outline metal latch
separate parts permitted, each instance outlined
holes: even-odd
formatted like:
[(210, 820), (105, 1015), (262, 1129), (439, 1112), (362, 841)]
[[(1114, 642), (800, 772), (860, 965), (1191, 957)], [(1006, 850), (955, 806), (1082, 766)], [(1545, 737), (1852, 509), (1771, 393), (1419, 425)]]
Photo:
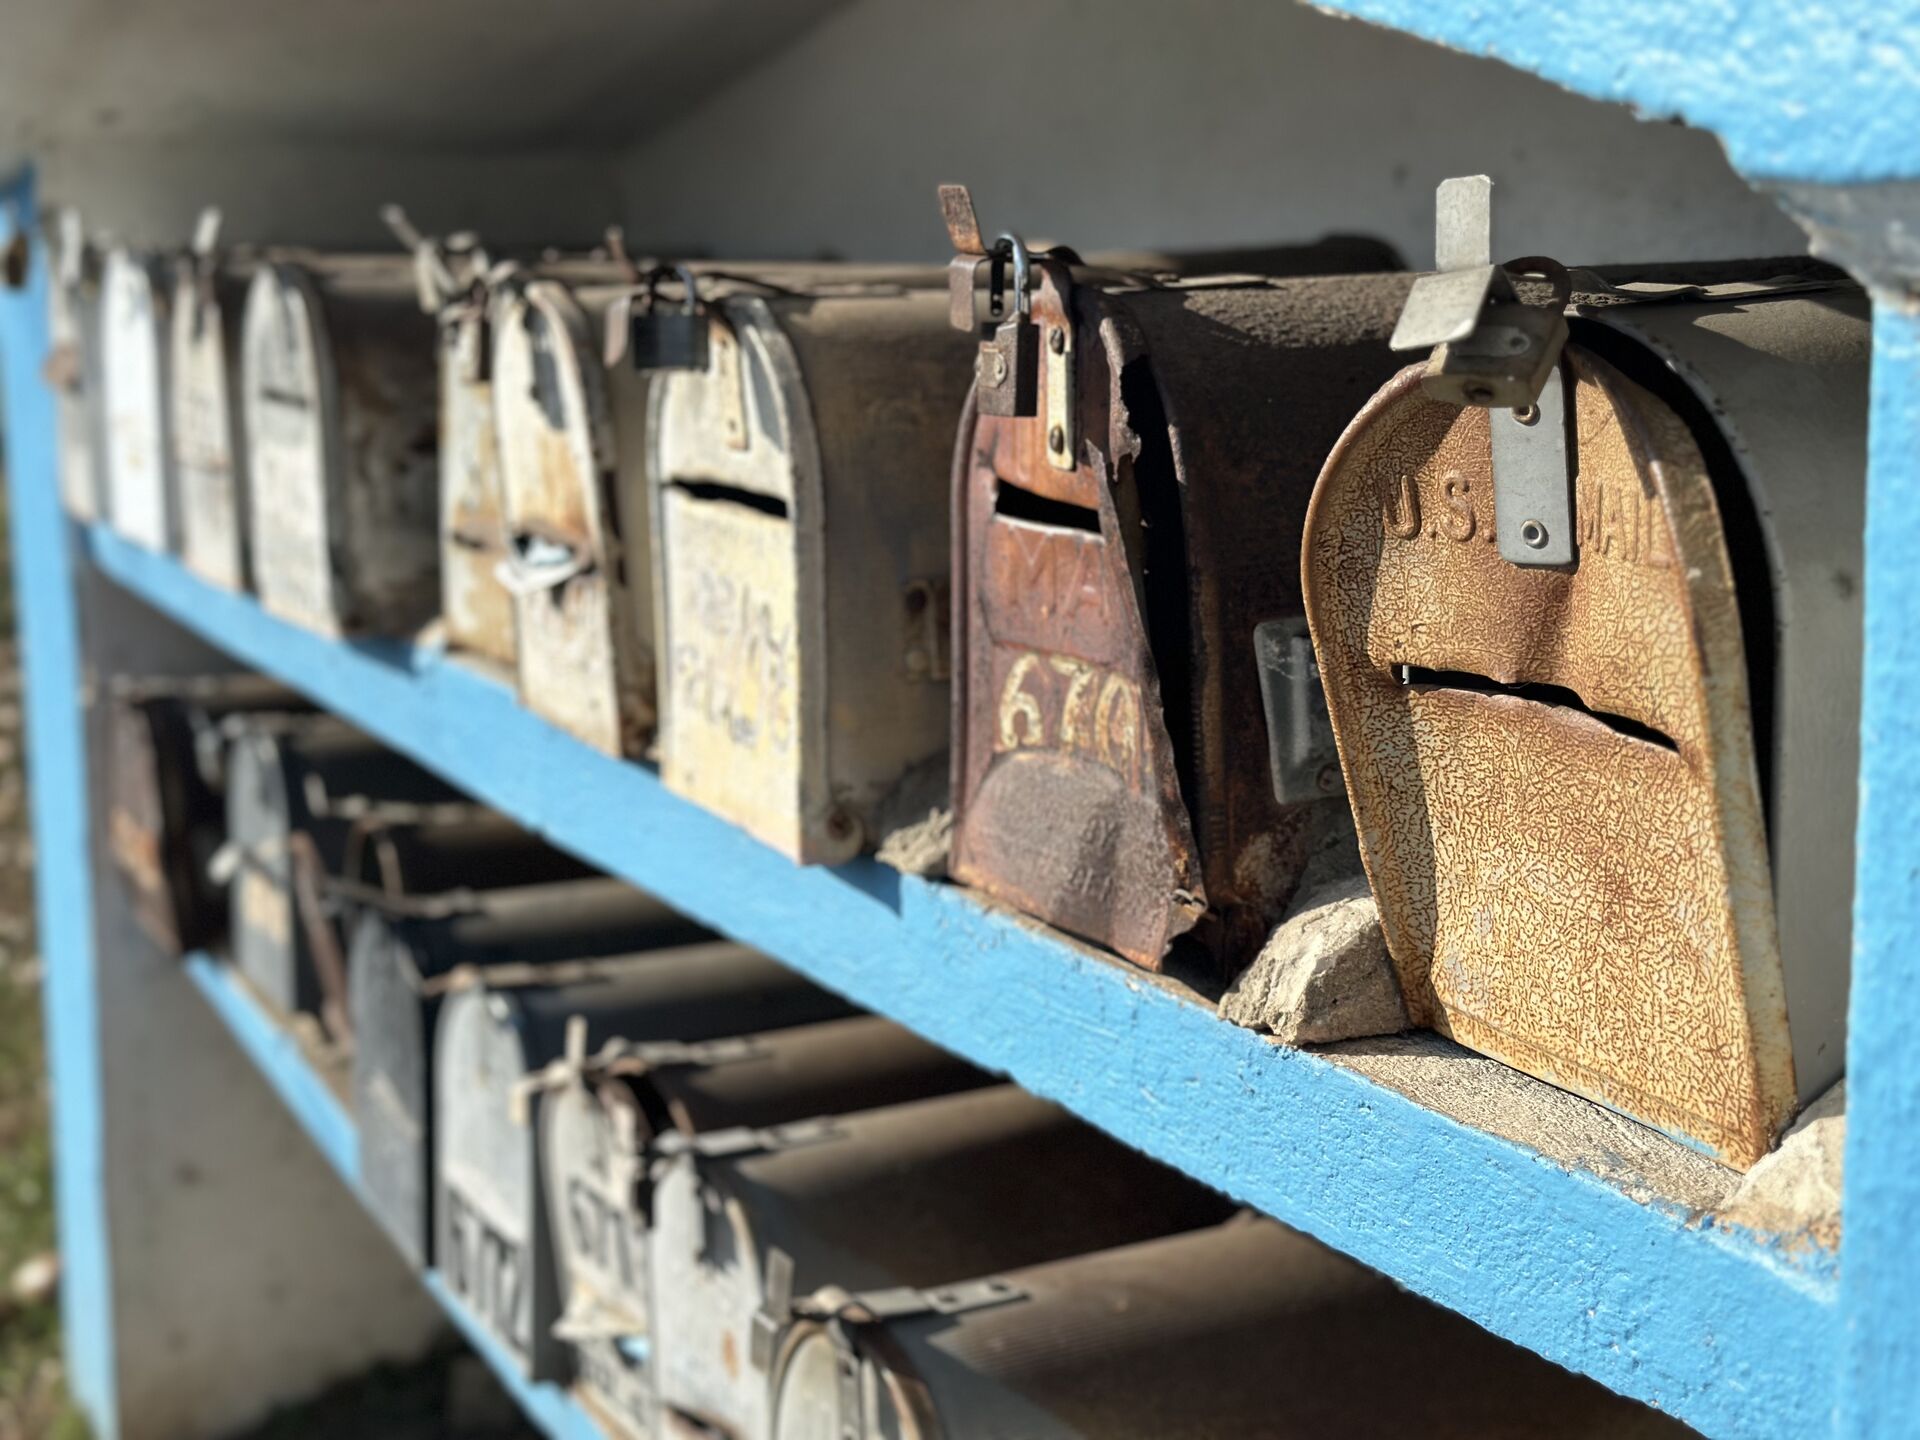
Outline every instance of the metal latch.
[(783, 1150), (836, 1138), (841, 1132), (835, 1117), (824, 1116), (770, 1127), (732, 1127), (691, 1135), (671, 1130), (658, 1137), (653, 1148), (664, 1159), (690, 1154), (707, 1159), (723, 1159)]
[[(1445, 403), (1489, 409), (1498, 547), (1503, 558), (1519, 566), (1556, 566), (1574, 563), (1573, 447), (1569, 439), (1565, 373), (1560, 361), (1569, 333), (1564, 311), (1571, 297), (1571, 279), (1564, 266), (1540, 256), (1497, 264), (1492, 261), (1491, 180), (1484, 175), (1443, 180), (1436, 193), (1436, 271), (1414, 282), (1390, 344), (1395, 351), (1433, 349), (1422, 384), (1428, 394)], [(1546, 306), (1522, 302), (1513, 285), (1514, 276), (1541, 276), (1553, 283), (1553, 297)]]
[[(1074, 403), (1074, 347), (1071, 322), (1038, 324), (1031, 313), (1036, 261), (1019, 235), (1004, 233), (990, 246), (985, 242), (971, 196), (966, 186), (949, 184), (939, 187), (941, 209), (956, 254), (949, 267), (949, 317), (954, 328), (980, 336), (976, 362), (976, 404), (981, 415), (1030, 419), (1040, 414), (1040, 375), (1045, 369), (1047, 457), (1054, 469), (1073, 470), (1077, 464), (1076, 410)], [(976, 315), (976, 292), (981, 264), (989, 266), (987, 308), (984, 318)], [(1047, 264), (1050, 281), (1065, 295), (1067, 269), (1056, 257)]]

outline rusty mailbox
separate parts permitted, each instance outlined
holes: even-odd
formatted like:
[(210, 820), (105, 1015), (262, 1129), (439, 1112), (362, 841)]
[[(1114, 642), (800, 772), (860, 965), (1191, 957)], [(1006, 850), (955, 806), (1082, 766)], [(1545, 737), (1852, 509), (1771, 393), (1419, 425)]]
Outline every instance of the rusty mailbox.
[(252, 260), (219, 247), (219, 211), (204, 212), (189, 251), (176, 260), (170, 310), (170, 429), (179, 504), (178, 534), (183, 563), (202, 578), (231, 591), (248, 588), (246, 447), (241, 426), (245, 300), (253, 269)]
[(1277, 1222), (1244, 1214), (1221, 1224), (936, 1287), (890, 1286), (862, 1292), (835, 1285), (798, 1300), (777, 1347), (772, 1405), (775, 1440), (963, 1440), (1014, 1435), (1023, 1440), (1218, 1440), (1231, 1435), (1291, 1440), (1420, 1434), (1438, 1440), (1490, 1440), (1551, 1435), (1566, 1440), (1684, 1440), (1693, 1430), (1515, 1346)]
[(442, 781), (330, 715), (274, 720), (260, 717), (237, 727), (228, 756), (227, 841), (221, 873), (231, 875), (232, 960), (262, 1000), (285, 1016), (322, 1013), (337, 1036), (345, 1035), (345, 974), (329, 887), (343, 872), (350, 846), (367, 824), (429, 817), (470, 818), (472, 804)]
[(171, 438), (170, 364), (172, 279), (166, 263), (156, 255), (123, 247), (112, 250), (104, 262), (100, 301), (107, 521), (123, 537), (151, 550), (167, 552), (177, 549), (179, 517)]
[(1030, 255), (1015, 237), (984, 243), (963, 190), (945, 192), (956, 249), (953, 323), (975, 329), (975, 270), (992, 267), (977, 379), (954, 453), (954, 878), (1155, 969), (1180, 941), (1231, 973), (1248, 961), (1281, 917), (1307, 862), (1344, 827), (1337, 760), (1312, 672), (1295, 549), (1316, 473), (1348, 416), (1396, 368), (1387, 341), (1411, 280), (1396, 274), (1163, 280), (1083, 274), (1057, 254)]
[(514, 272), (500, 279), (492, 300), (493, 399), (500, 456), (502, 554), (497, 565), (518, 634), (518, 688), (527, 706), (607, 754), (639, 755), (653, 736), (655, 716), (653, 608), (643, 445), (647, 379), (631, 368), (604, 365), (600, 333), (605, 313), (631, 296), (631, 275), (610, 266), (603, 275)]
[(681, 1138), (770, 1127), (967, 1089), (988, 1083), (987, 1075), (883, 1018), (856, 1016), (705, 1044), (650, 1045), (618, 1039), (559, 1068), (540, 1117), (542, 1159), (563, 1307), (555, 1332), (576, 1355), (577, 1388), (610, 1433), (636, 1440), (655, 1434), (649, 1247), (652, 1219), (648, 1180), (660, 1126)]
[(595, 878), (467, 893), (424, 914), (420, 908), (367, 907), (356, 918), (349, 951), (349, 1007), (354, 1038), (352, 1094), (360, 1147), (361, 1180), (374, 1214), (412, 1265), (423, 1268), (433, 1260), (431, 1054), (435, 1023), (443, 996), (458, 982), (454, 972), (521, 969), (621, 955), (656, 946), (692, 943), (706, 932), (657, 900), (615, 879)]
[(303, 710), (306, 703), (275, 683), (251, 674), (118, 681), (113, 688), (107, 722), (106, 759), (106, 847), (130, 891), (135, 916), (144, 931), (165, 953), (176, 956), (217, 944), (227, 933), (227, 892), (214, 878), (213, 863), (226, 834), (227, 729), (233, 719), (259, 713)]
[(1743, 1169), (1765, 1152), (1798, 1103), (1829, 1086), (1843, 1066), (1861, 636), (1859, 604), (1869, 321), (1865, 297), (1831, 278), (1754, 264), (1744, 280), (1639, 284), (1534, 260), (1490, 263), (1490, 183), (1478, 176), (1442, 186), (1441, 269), (1411, 296), (1397, 344), (1434, 352), (1368, 401), (1326, 463), (1310, 517), (1302, 559), (1314, 639), (1371, 882), (1410, 1015), (1478, 1050), (1691, 1141)]
[(633, 345), (659, 365), (648, 425), (660, 666), (659, 745), (663, 781), (802, 863), (835, 863), (879, 842), (894, 827), (923, 819), (943, 797), (949, 697), (947, 626), (948, 504), (944, 483), (953, 419), (964, 398), (971, 347), (946, 326), (943, 299), (921, 271), (870, 272), (851, 268), (747, 281), (685, 278), (679, 296), (660, 295), (635, 324), (678, 312), (691, 346)]
[(481, 1327), (494, 1337), (528, 1379), (561, 1379), (569, 1354), (552, 1332), (560, 1311), (548, 1212), (539, 1175), (537, 1132), (542, 1100), (539, 1071), (564, 1056), (569, 1020), (583, 1017), (582, 1045), (595, 1049), (617, 1034), (636, 1040), (698, 1041), (826, 1019), (848, 1012), (847, 1004), (756, 952), (722, 941), (508, 974), (496, 967), (450, 995), (440, 1008), (434, 1044), (434, 1250), (442, 1277)]
[(268, 611), (323, 633), (409, 633), (439, 612), (436, 326), (421, 309), (413, 262), (406, 256), (315, 256), (263, 258), (250, 283), (244, 322), (244, 421), (251, 500), (248, 513), (255, 590)]
[(84, 231), (79, 213), (70, 208), (59, 211), (50, 232), (49, 345), (45, 375), (58, 397), (60, 486), (64, 508), (77, 520), (92, 521), (104, 514), (106, 489), (104, 428), (101, 377), (100, 256)]
[(1231, 1209), (1225, 1199), (1011, 1085), (995, 1086), (771, 1129), (711, 1131), (676, 1144), (663, 1136), (666, 1157), (653, 1168), (653, 1359), (663, 1416), (693, 1431), (741, 1440), (762, 1440), (771, 1433), (768, 1379), (772, 1340), (796, 1288), (931, 1286), (1217, 1222)]

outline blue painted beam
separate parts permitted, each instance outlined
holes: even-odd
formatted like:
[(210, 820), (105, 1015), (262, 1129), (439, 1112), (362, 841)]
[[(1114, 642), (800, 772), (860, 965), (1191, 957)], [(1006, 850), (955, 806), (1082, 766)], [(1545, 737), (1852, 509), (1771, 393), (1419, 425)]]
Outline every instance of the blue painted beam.
[(1649, 117), (1678, 118), (1719, 135), (1737, 169), (1751, 179), (1838, 183), (1920, 180), (1920, 6), (1913, 0), (1511, 0), (1497, 4), (1453, 4), (1422, 0), (1316, 0), (1317, 8), (1388, 26), (1464, 52), (1495, 58), (1592, 98), (1629, 104)]
[(1920, 1169), (1913, 1156), (1920, 1125), (1920, 986), (1920, 831), (1920, 637), (1914, 626), (1920, 611), (1920, 313), (1885, 299), (1875, 309), (1866, 557), (1866, 617), (1860, 809), (1848, 1066), (1848, 1121), (1842, 1277), (1845, 1326), (1841, 1435), (1863, 1437), (1912, 1433), (1920, 1407), (1920, 1326), (1915, 1323), (1914, 1297), (1920, 1293), (1920, 1247), (1915, 1244), (1915, 1222), (1920, 1219)]
[[(58, 493), (57, 418), (54, 395), (41, 376), (48, 350), (48, 284), (44, 246), (34, 245), (28, 283), (19, 291), (0, 290), (0, 385), (3, 389), (12, 565), (22, 663), (39, 943), (44, 967), (43, 998), (51, 1088), (56, 1222), (62, 1257), (61, 1289), (67, 1386), (103, 1440), (114, 1440), (118, 1411), (106, 1181), (99, 1009), (95, 955), (78, 617), (71, 538)], [(11, 238), (10, 224), (30, 233), (36, 221), (33, 179), (30, 171), (0, 190), (0, 244)]]
[[(357, 1131), (349, 1110), (310, 1064), (297, 1040), (268, 1014), (225, 965), (204, 954), (188, 956), (183, 963), (191, 980), (335, 1170), (359, 1200)], [(510, 1356), (475, 1322), (452, 1291), (432, 1272), (422, 1277), (425, 1287), (521, 1406), (523, 1412), (553, 1440), (602, 1440), (602, 1432), (566, 1390), (552, 1384), (531, 1384), (517, 1373)]]
[(108, 577), (248, 665), (276, 676), (563, 846), (865, 1005), (1071, 1109), (1096, 1125), (1355, 1256), (1501, 1334), (1719, 1436), (1804, 1437), (1831, 1433), (1838, 1340), (1832, 1264), (1787, 1253), (1561, 1167), (1529, 1148), (1457, 1123), (1337, 1065), (1225, 1024), (1184, 992), (944, 886), (901, 876), (871, 861), (805, 871), (665, 789), (647, 768), (604, 758), (530, 714), (505, 687), (435, 652), (389, 641), (336, 643), (274, 620), (249, 599), (211, 590), (174, 563), (92, 528), (87, 552)]

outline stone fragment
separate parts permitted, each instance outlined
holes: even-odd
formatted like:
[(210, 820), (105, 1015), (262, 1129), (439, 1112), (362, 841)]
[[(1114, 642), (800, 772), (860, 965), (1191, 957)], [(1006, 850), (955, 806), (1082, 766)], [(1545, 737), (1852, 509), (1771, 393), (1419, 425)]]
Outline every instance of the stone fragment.
[(1219, 1009), (1223, 1018), (1247, 1028), (1268, 1031), (1289, 1044), (1319, 1044), (1402, 1031), (1410, 1024), (1379, 924), (1375, 903), (1364, 876), (1352, 876), (1317, 889), (1297, 902), (1252, 963), (1222, 998)]

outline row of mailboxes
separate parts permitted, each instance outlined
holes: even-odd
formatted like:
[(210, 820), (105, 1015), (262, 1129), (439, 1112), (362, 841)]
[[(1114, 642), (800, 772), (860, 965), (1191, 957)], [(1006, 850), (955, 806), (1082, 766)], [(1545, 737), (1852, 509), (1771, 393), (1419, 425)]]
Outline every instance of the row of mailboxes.
[[(410, 1259), (435, 1268), (448, 1289), (527, 1378), (569, 1383), (609, 1436), (811, 1437), (1042, 1435), (1215, 1435), (1280, 1424), (1273, 1433), (1315, 1435), (1326, 1425), (1426, 1423), (1449, 1435), (1519, 1433), (1549, 1412), (1565, 1434), (1681, 1434), (1680, 1427), (1504, 1344), (1272, 1222), (1234, 1216), (1228, 1201), (880, 1018), (862, 1014), (747, 948), (676, 934), (665, 911), (583, 919), (581, 881), (489, 895), (465, 923), (364, 915), (355, 937), (356, 1101), (364, 1185)], [(1273, 1379), (1292, 1368), (1307, 1394), (1274, 1410)], [(1418, 1383), (1361, 1384), (1405, 1369)], [(1353, 1382), (1329, 1390), (1326, 1366)], [(1325, 1363), (1299, 1365), (1304, 1344)]]
[[(1841, 276), (1802, 261), (1570, 271), (1548, 259), (1493, 263), (1485, 182), (1452, 182), (1438, 274), (1386, 270), (1378, 246), (1264, 258), (1260, 275), (1141, 273), (984, 235), (963, 190), (942, 193), (956, 260), (947, 272), (843, 266), (637, 267), (618, 257), (504, 263), (416, 238), (413, 257), (219, 259), (205, 242), (179, 268), (175, 333), (231, 336), (238, 273), (249, 274), (239, 366), (199, 365), (229, 389), (227, 406), (145, 403), (195, 367), (154, 339), (166, 296), (153, 265), (117, 254), (98, 267), (68, 231), (55, 314), (69, 396), (104, 382), (104, 428), (70, 405), (68, 492), (142, 484), (169, 412), (240, 420), (228, 473), (254, 585), (270, 608), (325, 628), (411, 628), (438, 611), (454, 645), (514, 666), (525, 703), (606, 752), (657, 757), (664, 781), (802, 862), (838, 862), (946, 803), (953, 878), (1149, 968), (1187, 956), (1232, 976), (1296, 904), (1308, 868), (1358, 841), (1411, 1019), (1747, 1165), (1843, 1066), (1857, 694), (1867, 303)], [(181, 489), (181, 515), (133, 497), (106, 510), (134, 538), (166, 545), (202, 502)]]
[[(118, 858), (189, 852), (233, 885), (236, 960), (281, 1019), (316, 1006), (349, 1049), (360, 1188), (410, 1264), (429, 1269), (526, 1378), (568, 1383), (609, 1437), (650, 1437), (1154, 1436), (1422, 1427), (1460, 1436), (1526, 1432), (1548, 1413), (1564, 1435), (1680, 1435), (1680, 1427), (1502, 1342), (1276, 1223), (1234, 1213), (1230, 1201), (747, 948), (719, 940), (649, 896), (556, 857), (338, 721), (300, 709), (278, 688), (238, 675), (129, 688), (116, 713), (156, 741), (115, 758), (112, 803), (150, 838)], [(342, 1027), (330, 1015), (325, 961), (309, 992), (288, 988), (330, 942), (297, 963), (267, 941), (301, 931), (303, 883), (353, 901)], [(142, 780), (183, 768), (227, 807), (225, 840), (213, 805), (144, 809)], [(325, 856), (304, 881), (299, 855)]]

